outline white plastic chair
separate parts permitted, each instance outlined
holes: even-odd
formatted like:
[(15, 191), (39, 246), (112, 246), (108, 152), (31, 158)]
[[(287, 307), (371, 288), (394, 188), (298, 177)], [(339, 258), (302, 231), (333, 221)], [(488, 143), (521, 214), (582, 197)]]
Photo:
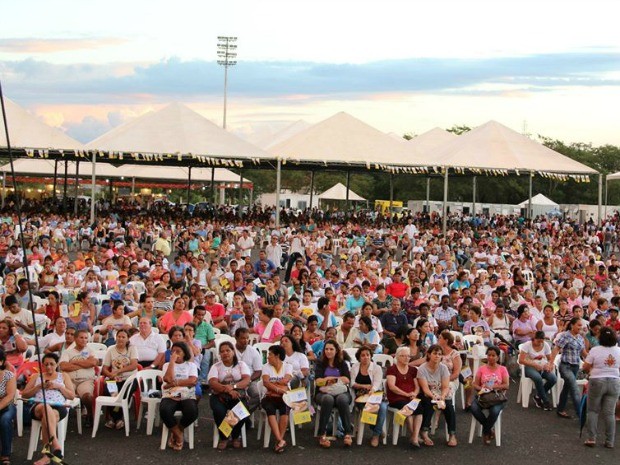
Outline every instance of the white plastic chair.
[(521, 371), (521, 375), (520, 382), (518, 390), (517, 399), (517, 403), (521, 403), (523, 408), (528, 408), (531, 393), (534, 387), (533, 381), (525, 375), (525, 366), (520, 364)]
[[(473, 442), (476, 427), (478, 427), (478, 437), (482, 436), (482, 425), (477, 422), (476, 418), (472, 414), (471, 419), (469, 437), (469, 445)], [(499, 416), (494, 426), (495, 434), (495, 442), (497, 447), (501, 447), (502, 423), (502, 411)], [(488, 413), (488, 410), (484, 409), (482, 411)]]
[(260, 342), (260, 335), (255, 333), (251, 333), (250, 335), (249, 333), (249, 344), (253, 346), (258, 343)]
[(119, 393), (115, 397), (99, 395), (96, 399), (95, 404), (95, 411), (92, 436), (95, 439), (98, 428), (103, 407), (117, 407), (122, 409), (124, 419), (126, 436), (129, 436), (130, 427), (129, 416), (129, 409), (132, 398), (132, 387), (136, 378), (136, 375), (131, 375), (125, 382)]
[[(363, 407), (357, 408), (358, 412), (357, 413), (356, 425), (357, 433), (357, 445), (362, 445), (364, 434), (366, 424), (361, 421), (362, 415), (362, 411)], [(386, 445), (387, 443), (387, 421), (385, 421), (383, 425), (383, 444)]]
[[(554, 406), (556, 406), (559, 400), (561, 392), (563, 388), (564, 384), (564, 379), (561, 377), (559, 368), (561, 361), (561, 356), (557, 355), (554, 361), (555, 367), (555, 372), (557, 380), (556, 384), (552, 389), (552, 394)], [(582, 379), (576, 381), (581, 390), (582, 394), (588, 381), (587, 379)], [(583, 364), (583, 361), (580, 361), (580, 370)]]
[(269, 347), (270, 347), (275, 344), (269, 343), (258, 343), (253, 346), (253, 347), (260, 352), (263, 362), (266, 362), (267, 358), (267, 354)]
[[(214, 420), (213, 425), (213, 449), (217, 448), (219, 441), (219, 436), (218, 429), (219, 425), (217, 425)], [(247, 422), (242, 425), (241, 435), (243, 448), (247, 448), (246, 428)]]
[(357, 350), (359, 349), (353, 348), (346, 348), (345, 347), (344, 352), (348, 354), (350, 358), (352, 363), (354, 363), (357, 361), (356, 356)]
[(372, 359), (372, 361), (383, 368), (386, 368), (394, 364), (394, 360), (392, 356), (385, 354), (373, 354)]
[[(268, 448), (270, 440), (271, 434), (271, 428), (268, 421), (266, 412), (262, 408), (256, 411), (259, 415), (258, 438), (260, 440), (262, 426), (264, 423), (263, 438), (263, 448)], [(296, 442), (295, 427), (293, 414), (292, 410), (289, 416), (289, 427), (288, 429), (290, 433), (292, 446), (296, 446)], [(279, 415), (276, 417), (279, 418)]]
[(102, 343), (93, 342), (89, 342), (85, 345), (87, 345), (87, 347), (93, 351), (99, 351), (104, 350), (102, 351), (107, 351), (108, 348), (109, 347)]
[[(37, 448), (39, 438), (41, 435), (42, 425), (40, 420), (32, 419), (31, 432), (28, 451), (27, 456), (27, 460), (32, 460), (34, 452)], [(61, 448), (63, 454), (64, 456), (64, 445), (66, 437), (68, 422), (68, 415), (57, 423), (57, 438)]]
[[(189, 449), (192, 450), (194, 449), (194, 439), (195, 427), (196, 421), (184, 429), (184, 439), (186, 438), (189, 445)], [(162, 432), (162, 437), (160, 445), (160, 450), (165, 450), (167, 443), (169, 431), (166, 425), (163, 423)], [(176, 417), (182, 417), (182, 412), (178, 411), (173, 415)]]
[(161, 402), (161, 398), (157, 397), (155, 398), (149, 397), (149, 393), (157, 389), (157, 379), (163, 377), (163, 371), (161, 370), (145, 369), (137, 372), (135, 376), (141, 393), (141, 399), (137, 422), (137, 429), (140, 428), (144, 412), (144, 404), (147, 404), (146, 421), (147, 426), (146, 431), (146, 435), (152, 435), (153, 431), (153, 427), (158, 418), (158, 407)]

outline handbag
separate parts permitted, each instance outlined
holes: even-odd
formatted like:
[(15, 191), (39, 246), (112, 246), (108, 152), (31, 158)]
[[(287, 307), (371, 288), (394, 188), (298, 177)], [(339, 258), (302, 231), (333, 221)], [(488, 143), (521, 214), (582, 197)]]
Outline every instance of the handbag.
[(478, 405), (483, 409), (487, 409), (493, 406), (504, 403), (508, 401), (505, 391), (492, 390), (492, 391), (484, 393), (478, 396)]
[(342, 381), (338, 380), (337, 382), (327, 386), (323, 386), (319, 388), (320, 392), (325, 394), (329, 394), (333, 396), (337, 396), (347, 392), (348, 388)]

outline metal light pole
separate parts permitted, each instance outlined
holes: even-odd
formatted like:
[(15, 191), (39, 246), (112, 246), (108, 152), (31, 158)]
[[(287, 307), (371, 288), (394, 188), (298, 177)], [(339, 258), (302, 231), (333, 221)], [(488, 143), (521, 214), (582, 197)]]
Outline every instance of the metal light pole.
[(227, 94), (227, 74), (229, 66), (233, 66), (237, 64), (236, 58), (237, 54), (236, 52), (237, 46), (233, 43), (237, 41), (237, 37), (223, 36), (218, 36), (218, 52), (217, 50), (218, 57), (217, 64), (224, 66), (224, 96), (223, 119), (223, 128), (226, 129)]

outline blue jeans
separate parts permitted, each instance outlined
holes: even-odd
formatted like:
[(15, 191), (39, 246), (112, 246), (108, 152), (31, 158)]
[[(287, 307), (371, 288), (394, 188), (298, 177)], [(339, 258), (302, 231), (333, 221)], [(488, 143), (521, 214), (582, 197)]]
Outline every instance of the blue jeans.
[(13, 423), (16, 416), (16, 409), (14, 405), (10, 405), (0, 411), (0, 437), (1, 449), (0, 456), (5, 457), (10, 457), (12, 450), (12, 446), (14, 426)]
[(504, 408), (507, 402), (505, 402), (492, 406), (488, 409), (488, 415), (485, 416), (482, 409), (478, 403), (477, 397), (475, 398), (471, 405), (470, 410), (475, 419), (482, 425), (483, 430), (483, 434), (487, 435), (491, 433), (491, 431), (495, 424), (501, 412)]
[(603, 416), (603, 422), (605, 429), (605, 443), (613, 446), (615, 439), (615, 431), (616, 427), (615, 414), (616, 403), (620, 394), (620, 379), (616, 378), (594, 378), (589, 381), (588, 389), (587, 410), (587, 423), (588, 439), (593, 440), (597, 440), (597, 433), (599, 416)]
[[(422, 431), (430, 431), (431, 427), (432, 418), (435, 411), (434, 406), (431, 399), (423, 395), (421, 399), (421, 405), (423, 410)], [(454, 436), (456, 433), (456, 417), (454, 405), (451, 399), (445, 399), (446, 406), (443, 410), (444, 417), (447, 425), (449, 434)]]
[(211, 363), (211, 358), (212, 354), (210, 350), (205, 350), (201, 360), (198, 379), (198, 384), (208, 384), (207, 378)]
[[(372, 427), (372, 432), (373, 436), (381, 436), (383, 433), (383, 426), (385, 422), (387, 415), (388, 403), (384, 400), (380, 405), (377, 414), (377, 421), (375, 425), (371, 425)], [(361, 415), (361, 409), (363, 409), (365, 404), (356, 404), (360, 410)]]
[(571, 395), (577, 415), (579, 415), (579, 408), (581, 400), (581, 394), (579, 386), (577, 384), (577, 377), (579, 366), (561, 362), (559, 367), (560, 375), (564, 381), (564, 385), (562, 390), (560, 396), (557, 408), (557, 412), (565, 412), (568, 401), (568, 396)]
[[(539, 371), (532, 367), (526, 366), (524, 369), (526, 377), (531, 379), (536, 387), (537, 395), (545, 404), (549, 401), (547, 392), (548, 393), (551, 389), (557, 382), (557, 378), (553, 372), (543, 371)], [(542, 382), (546, 380), (546, 383)]]

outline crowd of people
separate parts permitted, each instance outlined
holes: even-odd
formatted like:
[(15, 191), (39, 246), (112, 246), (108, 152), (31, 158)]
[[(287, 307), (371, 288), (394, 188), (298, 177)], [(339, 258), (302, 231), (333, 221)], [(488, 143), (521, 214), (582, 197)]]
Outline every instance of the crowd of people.
[[(620, 380), (620, 349), (618, 345), (620, 290), (616, 237), (617, 216), (601, 225), (541, 217), (531, 220), (513, 216), (452, 216), (444, 237), (438, 215), (419, 214), (388, 219), (377, 214), (309, 211), (293, 214), (283, 210), (281, 227), (276, 227), (274, 210), (252, 207), (241, 216), (226, 208), (208, 210), (202, 218), (165, 207), (146, 212), (132, 205), (111, 208), (92, 225), (83, 217), (61, 216), (32, 209), (19, 222), (15, 214), (5, 214), (0, 225), (0, 272), (2, 276), (0, 326), (0, 375), (1, 465), (10, 464), (16, 390), (21, 398), (33, 399), (32, 418), (47, 417), (42, 434), (51, 451), (36, 462), (45, 465), (61, 454), (54, 428), (67, 414), (67, 402), (79, 397), (86, 426), (93, 421), (94, 397), (117, 394), (138, 370), (162, 370), (160, 415), (169, 432), (168, 447), (178, 451), (184, 447), (184, 430), (197, 421), (199, 401), (206, 395), (217, 426), (221, 424), (240, 401), (251, 413), (262, 409), (275, 439), (274, 452), (284, 452), (290, 410), (284, 395), (293, 388), (304, 387), (316, 408), (318, 446), (329, 448), (337, 436), (350, 447), (368, 396), (383, 392), (371, 430), (370, 446), (379, 447), (389, 416), (404, 415), (412, 448), (433, 447), (432, 434), (441, 413), (445, 417), (448, 446), (457, 447), (455, 394), (463, 387), (466, 408), (483, 427), (483, 444), (491, 444), (509, 386), (512, 360), (534, 384), (534, 406), (556, 412), (558, 419), (570, 419), (569, 399), (579, 417), (582, 392), (587, 377), (587, 447), (599, 442), (598, 418), (604, 419), (604, 446), (614, 448)], [(241, 432), (249, 417), (219, 431), (218, 449), (242, 447)], [(104, 426), (120, 430), (128, 426), (119, 410), (108, 409)], [(41, 362), (44, 384), (32, 369)], [(106, 345), (105, 354), (98, 353), (93, 343)], [(35, 354), (35, 333), (38, 337), (39, 354)], [(338, 421), (330, 423), (332, 410)]]

